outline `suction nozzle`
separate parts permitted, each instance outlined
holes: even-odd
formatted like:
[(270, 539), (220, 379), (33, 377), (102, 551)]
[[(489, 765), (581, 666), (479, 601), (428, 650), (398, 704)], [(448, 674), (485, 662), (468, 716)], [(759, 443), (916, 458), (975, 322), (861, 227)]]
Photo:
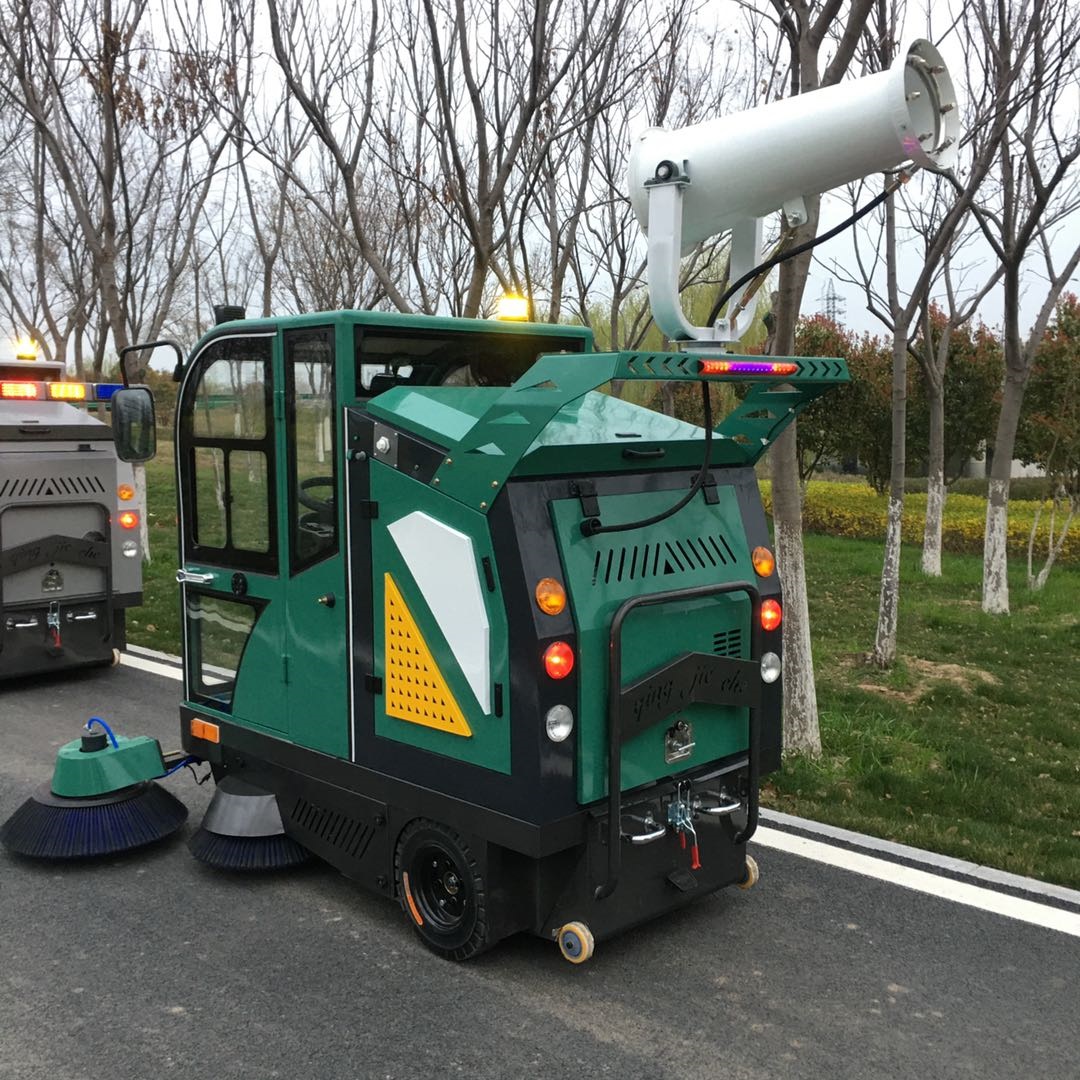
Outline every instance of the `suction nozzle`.
[[(130, 738), (114, 735), (106, 723), (96, 716), (86, 725), (89, 733), (60, 747), (52, 779), (44, 784), (0, 827), (0, 843), (13, 852), (27, 857), (54, 860), (88, 859), (139, 848), (172, 835), (187, 820), (187, 807), (153, 780), (167, 773), (159, 742), (144, 736)], [(90, 731), (96, 724), (101, 731)]]

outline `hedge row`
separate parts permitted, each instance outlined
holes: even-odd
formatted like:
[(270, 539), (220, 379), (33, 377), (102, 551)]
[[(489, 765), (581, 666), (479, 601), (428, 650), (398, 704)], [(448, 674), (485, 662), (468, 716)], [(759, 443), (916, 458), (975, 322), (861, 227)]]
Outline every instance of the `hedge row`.
[[(803, 521), (805, 531), (865, 539), (884, 539), (887, 515), (887, 496), (880, 496), (866, 484), (810, 481), (804, 502)], [(949, 494), (946, 501), (943, 528), (943, 548), (948, 552), (982, 553), (985, 523), (986, 499), (977, 496)], [(1028, 540), (1038, 503), (1011, 499), (1009, 508), (1008, 549), (1010, 556), (1026, 559)], [(922, 544), (925, 519), (926, 494), (906, 494), (902, 536), (905, 542)], [(1074, 518), (1058, 561), (1063, 564), (1080, 565), (1080, 519)], [(1045, 555), (1050, 504), (1045, 504), (1036, 541), (1037, 567)], [(760, 484), (766, 509), (771, 515), (771, 485), (766, 481)], [(1063, 520), (1059, 513), (1055, 528), (1060, 529)]]

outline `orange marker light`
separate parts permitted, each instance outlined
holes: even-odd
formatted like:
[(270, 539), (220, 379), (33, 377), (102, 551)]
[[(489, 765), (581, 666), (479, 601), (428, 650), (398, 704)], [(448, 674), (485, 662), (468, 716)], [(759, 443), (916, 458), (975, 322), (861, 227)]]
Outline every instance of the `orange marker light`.
[(86, 400), (86, 385), (81, 383), (74, 383), (59, 382), (47, 384), (50, 398), (54, 400)]
[(217, 724), (195, 717), (193, 717), (190, 723), (190, 728), (192, 736), (209, 742), (216, 743), (220, 743), (220, 730)]
[(575, 660), (573, 651), (570, 645), (563, 641), (556, 641), (545, 650), (543, 659), (546, 672), (551, 679), (560, 680), (567, 677), (573, 669)]
[(760, 613), (760, 620), (762, 628), (767, 631), (771, 631), (776, 629), (780, 626), (782, 619), (782, 610), (779, 602), (774, 599), (767, 599), (762, 602)]
[(774, 572), (775, 566), (775, 559), (772, 552), (766, 547), (762, 546), (757, 546), (752, 553), (752, 563), (756, 574), (761, 577), (768, 577)]
[(535, 599), (540, 610), (552, 616), (559, 614), (564, 610), (566, 603), (566, 595), (564, 587), (553, 578), (544, 578), (537, 583), (535, 590)]
[(120, 484), (117, 489), (117, 495), (119, 500), (124, 501), (131, 501), (135, 496), (135, 490), (133, 486), (128, 484)]
[(134, 511), (128, 510), (120, 513), (118, 519), (120, 526), (125, 529), (133, 529), (137, 527), (139, 523), (139, 514)]
[(5, 382), (0, 383), (0, 398), (15, 399), (37, 399), (39, 395), (39, 389), (37, 384), (33, 382)]

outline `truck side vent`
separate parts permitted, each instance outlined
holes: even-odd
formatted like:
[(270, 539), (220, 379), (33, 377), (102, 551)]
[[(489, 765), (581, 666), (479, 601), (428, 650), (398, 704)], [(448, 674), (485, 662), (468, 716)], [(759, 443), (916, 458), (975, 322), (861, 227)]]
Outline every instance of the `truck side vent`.
[(298, 797), (291, 813), (292, 820), (299, 827), (326, 843), (343, 851), (354, 859), (362, 857), (370, 842), (373, 832), (371, 825), (336, 811), (326, 809), (309, 802), (302, 797)]
[(713, 653), (718, 655), (737, 658), (742, 655), (742, 629), (737, 627), (731, 629), (714, 633), (713, 638)]
[(44, 476), (0, 479), (0, 497), (15, 498), (71, 497), (104, 494), (107, 488), (97, 476)]
[(668, 540), (598, 549), (595, 553), (592, 585), (667, 577), (734, 564), (735, 556), (723, 535)]

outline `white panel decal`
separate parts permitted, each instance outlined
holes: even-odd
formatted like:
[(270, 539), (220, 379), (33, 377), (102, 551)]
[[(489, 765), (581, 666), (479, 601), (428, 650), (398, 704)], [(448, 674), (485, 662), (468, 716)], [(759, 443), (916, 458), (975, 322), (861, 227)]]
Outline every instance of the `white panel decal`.
[(489, 645), (490, 631), (473, 545), (470, 538), (423, 512), (415, 511), (388, 526), (388, 530), (435, 618), (484, 714), (491, 714)]

